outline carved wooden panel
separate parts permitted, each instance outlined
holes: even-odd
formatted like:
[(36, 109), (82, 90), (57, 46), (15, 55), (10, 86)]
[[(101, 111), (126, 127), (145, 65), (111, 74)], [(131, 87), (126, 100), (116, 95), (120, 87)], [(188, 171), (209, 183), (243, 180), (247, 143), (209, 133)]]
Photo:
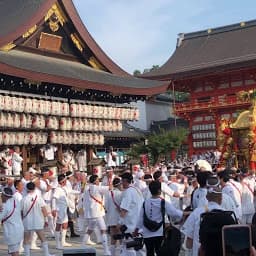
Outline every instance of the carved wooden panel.
[(38, 46), (38, 48), (43, 49), (49, 50), (51, 51), (55, 51), (59, 52), (61, 47), (62, 39), (62, 37), (61, 36), (51, 35), (53, 34), (43, 33), (42, 31), (40, 38)]

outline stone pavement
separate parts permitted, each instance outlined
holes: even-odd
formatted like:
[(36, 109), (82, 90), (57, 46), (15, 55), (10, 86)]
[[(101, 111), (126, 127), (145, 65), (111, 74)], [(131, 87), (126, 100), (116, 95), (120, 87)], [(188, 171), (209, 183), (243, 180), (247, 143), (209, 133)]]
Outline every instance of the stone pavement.
[[(55, 254), (55, 256), (62, 256), (62, 252), (61, 250), (57, 250), (55, 249), (56, 243), (55, 245), (55, 240), (51, 238), (50, 238), (46, 240), (48, 240), (49, 247), (49, 251), (51, 254)], [(3, 235), (2, 228), (0, 228), (0, 256), (6, 256), (10, 255), (7, 252), (7, 247), (4, 243), (3, 239)], [(67, 239), (67, 242), (72, 243), (72, 248), (80, 248), (81, 246), (81, 237), (79, 238), (73, 238)], [(96, 249), (96, 255), (99, 256), (103, 256), (103, 254), (102, 245), (94, 245), (96, 246), (92, 246)], [(31, 256), (42, 256), (43, 254), (42, 250), (31, 250)], [(40, 247), (40, 242), (38, 244)], [(20, 254), (23, 255), (25, 254)]]
[[(55, 247), (55, 240), (51, 238), (49, 238), (48, 241), (49, 247), (49, 251), (51, 254), (55, 254), (55, 256), (61, 256), (63, 255), (61, 250), (56, 250)], [(7, 252), (7, 247), (4, 243), (3, 241), (3, 237), (2, 228), (0, 228), (0, 256), (6, 256), (10, 255)], [(79, 237), (81, 238), (73, 238), (67, 239), (67, 242), (72, 243), (72, 248), (80, 248), (81, 246), (81, 239), (83, 238)], [(96, 255), (99, 256), (103, 256), (103, 252), (102, 245), (100, 244), (96, 244), (98, 245), (92, 246), (89, 247), (94, 247), (96, 250)], [(31, 250), (31, 256), (41, 256), (43, 255), (42, 250)], [(181, 250), (180, 256), (184, 256), (184, 251)], [(139, 256), (141, 256), (144, 254), (139, 254)], [(40, 243), (37, 244), (40, 246)], [(22, 254), (20, 255), (25, 255), (23, 254)]]

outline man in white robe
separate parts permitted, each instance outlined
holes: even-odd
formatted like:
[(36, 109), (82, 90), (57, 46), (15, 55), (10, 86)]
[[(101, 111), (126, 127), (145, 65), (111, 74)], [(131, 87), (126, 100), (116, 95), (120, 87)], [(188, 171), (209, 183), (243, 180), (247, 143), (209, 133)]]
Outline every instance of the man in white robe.
[(2, 223), (5, 243), (8, 245), (8, 253), (12, 256), (18, 256), (19, 254), (20, 245), (23, 238), (24, 230), (20, 212), (20, 204), (13, 198), (13, 194), (11, 189), (7, 187), (3, 189), (1, 197), (2, 197), (2, 201), (3, 205), (1, 205), (0, 210), (0, 219)]
[(48, 248), (48, 244), (45, 238), (44, 232), (44, 228), (47, 224), (47, 212), (45, 203), (42, 197), (36, 193), (35, 188), (36, 188), (34, 182), (29, 182), (26, 187), (28, 192), (26, 196), (22, 199), (21, 204), (21, 211), (23, 219), (24, 231), (24, 250), (25, 256), (30, 256), (30, 244), (33, 230), (35, 232), (41, 241), (42, 245), (43, 253), (44, 256), (50, 256)]

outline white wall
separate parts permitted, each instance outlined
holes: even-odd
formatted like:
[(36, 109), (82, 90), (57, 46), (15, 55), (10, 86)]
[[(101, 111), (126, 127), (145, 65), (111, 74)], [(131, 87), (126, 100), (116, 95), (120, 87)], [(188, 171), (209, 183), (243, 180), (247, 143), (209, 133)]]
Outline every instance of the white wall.
[(129, 122), (133, 127), (139, 128), (143, 130), (149, 130), (152, 121), (158, 121), (165, 120), (171, 117), (171, 105), (170, 103), (160, 102), (140, 102), (142, 101), (135, 103), (131, 104), (139, 109), (140, 113), (140, 117), (139, 121), (133, 122)]

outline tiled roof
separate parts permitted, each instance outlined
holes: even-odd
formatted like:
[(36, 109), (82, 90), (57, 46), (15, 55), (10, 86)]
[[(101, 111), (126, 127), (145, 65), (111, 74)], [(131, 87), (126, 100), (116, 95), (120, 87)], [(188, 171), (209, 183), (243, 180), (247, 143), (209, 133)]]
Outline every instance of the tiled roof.
[(184, 34), (180, 34), (177, 43), (177, 47), (173, 54), (165, 64), (158, 69), (142, 75), (142, 77), (149, 78), (162, 79), (166, 78), (171, 79), (182, 77), (190, 76), (194, 74), (199, 74), (211, 71), (225, 70), (243, 67), (246, 66), (255, 65), (256, 61), (256, 20), (251, 21), (208, 30)]
[(155, 94), (159, 91), (165, 91), (169, 83), (156, 81), (141, 79), (130, 76), (120, 76), (91, 68), (83, 64), (71, 61), (59, 59), (55, 58), (17, 50), (12, 50), (8, 52), (0, 52), (0, 71), (4, 73), (10, 72), (10, 75), (15, 75), (39, 81), (57, 83), (72, 86), (83, 89), (94, 89), (104, 91), (109, 91), (121, 94), (150, 95)]

